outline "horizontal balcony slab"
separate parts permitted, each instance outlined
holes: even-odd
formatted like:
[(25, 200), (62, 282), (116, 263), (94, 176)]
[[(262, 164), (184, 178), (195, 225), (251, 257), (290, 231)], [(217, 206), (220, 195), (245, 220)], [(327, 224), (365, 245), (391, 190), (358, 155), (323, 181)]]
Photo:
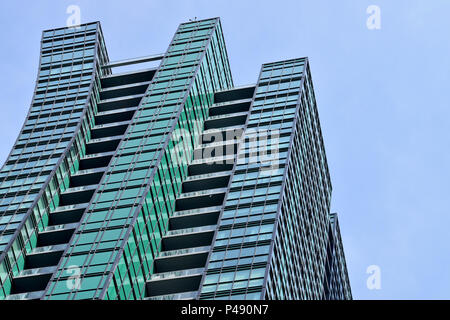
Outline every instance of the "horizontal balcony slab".
[(126, 120), (128, 121), (123, 121), (110, 123), (102, 125), (98, 125), (94, 127), (91, 131), (91, 139), (95, 139), (114, 136), (123, 135), (131, 122), (130, 120)]
[(187, 177), (184, 181), (185, 182), (193, 182), (211, 178), (230, 177), (232, 173), (231, 169), (230, 171), (225, 171), (209, 173), (205, 174), (193, 175)]
[(107, 88), (124, 85), (143, 82), (147, 81), (151, 81), (156, 71), (155, 67), (150, 69), (140, 70), (138, 71), (126, 72), (109, 75), (101, 78), (101, 84), (102, 88)]
[[(123, 135), (119, 135), (119, 136), (108, 137), (97, 139), (93, 139), (86, 144), (86, 153), (89, 154), (93, 154), (111, 152), (116, 150), (120, 142), (123, 137)], [(87, 168), (82, 168), (85, 169)]]
[(182, 249), (166, 251), (161, 251), (158, 256), (157, 259), (171, 258), (172, 257), (188, 255), (200, 253), (207, 252), (212, 248), (209, 245), (207, 246), (194, 247), (190, 248)]
[(70, 188), (63, 192), (60, 196), (60, 205), (62, 206), (71, 205), (89, 202), (93, 195), (97, 187), (96, 183), (95, 185), (84, 186), (82, 187)]
[(13, 278), (12, 287), (12, 293), (15, 294), (45, 290), (46, 287), (56, 267), (51, 268), (45, 268), (32, 270), (36, 272), (29, 273), (25, 273)]
[[(201, 268), (205, 267), (206, 262), (209, 252), (203, 249), (198, 252), (193, 252), (196, 250), (192, 249), (186, 254), (181, 254), (159, 257), (154, 261), (155, 273), (162, 273), (183, 270), (188, 269)], [(185, 250), (181, 252), (189, 251)]]
[(110, 111), (101, 112), (96, 115), (95, 114), (94, 120), (96, 125), (101, 125), (105, 124), (118, 122), (127, 121), (132, 119), (134, 114), (137, 109), (137, 107), (132, 107), (128, 108), (123, 108)]
[(217, 188), (215, 189), (209, 189), (202, 191), (197, 191), (191, 192), (181, 193), (177, 199), (177, 200), (181, 200), (186, 199), (195, 198), (203, 196), (208, 196), (216, 194), (225, 193), (227, 190), (227, 188)]
[(215, 231), (216, 227), (217, 226), (202, 226), (200, 227), (186, 228), (175, 230), (170, 230), (165, 234), (164, 238), (168, 238), (171, 237), (184, 235), (198, 233), (213, 231)]
[(41, 291), (28, 292), (17, 294), (11, 294), (7, 296), (6, 296), (5, 300), (37, 300), (41, 299), (44, 295), (45, 294), (45, 290), (41, 290)]
[(99, 183), (107, 168), (107, 166), (93, 169), (83, 170), (78, 172), (70, 177), (70, 186), (74, 187), (78, 187), (92, 185), (97, 184)]
[(235, 159), (235, 155), (231, 156), (216, 157), (204, 159), (198, 159), (191, 162), (188, 167), (188, 172), (189, 176), (205, 174), (227, 171), (232, 170), (234, 165)]
[(100, 100), (108, 100), (121, 97), (141, 95), (145, 93), (151, 81), (145, 81), (143, 82), (135, 83), (122, 85), (103, 89), (100, 93)]
[[(225, 134), (221, 140), (219, 141), (225, 141), (231, 139), (238, 138), (241, 136), (245, 129), (245, 125), (239, 125), (237, 126), (233, 126), (222, 128), (204, 130), (202, 133), (203, 136), (202, 141), (215, 141), (211, 138), (216, 135)], [(227, 139), (226, 138), (227, 136), (231, 138)]]
[(61, 195), (66, 195), (81, 192), (91, 190), (95, 190), (97, 187), (97, 185), (95, 184), (92, 185), (76, 187), (71, 187), (65, 190)]
[(49, 267), (39, 268), (22, 270), (18, 275), (14, 277), (15, 279), (19, 278), (30, 277), (37, 275), (49, 274), (53, 274), (55, 270), (56, 272), (57, 267), (55, 266), (51, 266)]
[[(234, 139), (219, 141), (215, 141), (213, 138), (212, 141), (204, 141), (204, 143), (198, 146), (193, 150), (196, 151), (207, 148), (219, 147), (223, 147), (224, 149), (226, 146), (230, 146), (241, 143), (241, 139), (236, 138), (232, 138)], [(226, 153), (224, 153), (220, 156), (226, 155)]]
[(201, 227), (202, 226), (216, 225), (220, 214), (220, 210), (217, 211), (201, 213), (188, 214), (180, 216), (171, 217), (169, 220), (169, 230), (177, 230), (187, 228)]
[(49, 216), (49, 225), (56, 225), (72, 223), (76, 223), (80, 221), (82, 216), (84, 212), (88, 206), (88, 203), (84, 203), (82, 204), (73, 205), (67, 206), (62, 206), (58, 207), (55, 211), (51, 212)]
[(38, 247), (36, 248), (26, 255), (25, 264), (25, 268), (28, 269), (41, 268), (46, 267), (53, 266), (57, 265), (64, 251), (68, 245), (66, 244), (62, 244), (58, 245), (43, 247)]
[(209, 114), (210, 116), (214, 116), (228, 114), (244, 112), (248, 112), (249, 111), (252, 100), (250, 97), (249, 99), (245, 99), (230, 101), (219, 103), (217, 103), (213, 105), (209, 108)]
[(161, 54), (155, 54), (142, 57), (128, 59), (117, 61), (110, 61), (107, 63), (101, 66), (101, 68), (110, 68), (126, 66), (138, 64), (148, 62), (161, 60), (163, 59), (165, 55), (164, 53), (159, 53)]
[(185, 292), (181, 293), (164, 295), (148, 297), (144, 298), (144, 300), (195, 300), (197, 296), (198, 292), (198, 290), (194, 290), (196, 291)]
[[(211, 245), (213, 237), (215, 232), (216, 226), (211, 226), (213, 228), (201, 231), (186, 231), (186, 229), (173, 230), (172, 233), (176, 231), (185, 231), (187, 232), (177, 234), (173, 234), (165, 236), (162, 240), (162, 247), (164, 251), (170, 251), (184, 249), (192, 248)], [(209, 226), (195, 228), (198, 229), (211, 227)]]
[(253, 98), (256, 86), (255, 84), (250, 84), (252, 85), (248, 85), (236, 87), (216, 92), (214, 98), (215, 103), (219, 103), (231, 101), (235, 100), (239, 100)]
[[(87, 154), (80, 159), (80, 161), (86, 160), (94, 158), (109, 157), (113, 156), (115, 152), (113, 151), (109, 151), (107, 152), (103, 152), (93, 153)], [(80, 169), (80, 171), (84, 170), (88, 170), (86, 169)]]
[(194, 151), (194, 159), (198, 160), (199, 159), (206, 159), (227, 156), (232, 156), (236, 155), (239, 147), (240, 141), (229, 140), (225, 142), (208, 144), (197, 147)]
[(202, 276), (200, 273), (195, 275), (172, 278), (155, 281), (151, 281), (146, 283), (147, 296), (158, 296), (170, 294), (174, 294), (198, 290), (201, 282)]
[(38, 247), (49, 246), (68, 243), (70, 240), (74, 232), (78, 225), (78, 223), (71, 223), (67, 224), (64, 224), (49, 226), (43, 231), (38, 234), (38, 238), (37, 245)]
[(75, 229), (78, 225), (78, 223), (66, 223), (68, 224), (63, 224), (48, 226), (40, 233), (44, 233), (60, 231), (64, 230)]
[(208, 130), (211, 129), (215, 129), (229, 127), (233, 126), (244, 125), (246, 121), (248, 115), (247, 111), (243, 113), (229, 114), (225, 115), (215, 116), (210, 117), (206, 120), (204, 124), (204, 128)]
[(35, 255), (39, 255), (44, 253), (55, 252), (64, 251), (67, 247), (69, 245), (65, 244), (60, 244), (58, 245), (47, 246), (41, 247), (37, 247), (35, 248), (26, 255), (28, 256)]
[(155, 273), (151, 275), (148, 281), (148, 282), (153, 281), (157, 281), (167, 279), (183, 277), (187, 276), (200, 275), (204, 272), (205, 268), (195, 268), (193, 269), (188, 269), (184, 270), (176, 271), (161, 273)]
[(105, 105), (105, 104), (114, 102), (118, 105), (116, 108), (112, 109), (104, 110), (99, 110), (97, 107), (97, 112), (96, 116), (105, 116), (111, 114), (115, 114), (137, 109), (139, 104), (128, 105), (123, 102), (128, 101), (134, 99), (141, 99), (145, 96), (142, 94), (136, 94), (134, 95), (103, 100), (97, 102), (101, 105)]
[(195, 209), (188, 210), (176, 211), (172, 214), (171, 218), (181, 217), (189, 215), (198, 214), (205, 214), (218, 211), (219, 213), (222, 208), (222, 206), (214, 206), (210, 207), (207, 207), (203, 208)]
[(176, 201), (176, 210), (178, 211), (194, 209), (201, 208), (205, 207), (218, 206), (223, 204), (225, 194), (227, 190), (226, 188), (222, 188), (218, 189), (213, 189), (209, 190), (186, 193), (181, 194)]

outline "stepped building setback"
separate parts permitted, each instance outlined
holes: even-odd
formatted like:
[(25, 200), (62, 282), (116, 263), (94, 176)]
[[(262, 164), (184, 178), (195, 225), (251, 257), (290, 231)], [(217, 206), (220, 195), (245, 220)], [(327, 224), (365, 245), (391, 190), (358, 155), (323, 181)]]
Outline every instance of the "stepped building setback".
[[(254, 85), (234, 86), (219, 18), (181, 23), (165, 53), (115, 62), (110, 62), (99, 21), (75, 27), (43, 31), (39, 70), (31, 107), (20, 133), (0, 173), (0, 299), (64, 300), (83, 299), (157, 300), (184, 299), (352, 299), (337, 215), (329, 211), (332, 191), (308, 59), (300, 58), (263, 64)], [(116, 72), (122, 67), (131, 68), (125, 72)]]

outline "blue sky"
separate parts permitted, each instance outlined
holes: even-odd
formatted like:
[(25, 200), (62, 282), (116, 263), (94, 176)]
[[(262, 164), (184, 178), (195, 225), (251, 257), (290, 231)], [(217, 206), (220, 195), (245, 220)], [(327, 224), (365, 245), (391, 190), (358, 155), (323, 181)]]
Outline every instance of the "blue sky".
[[(4, 162), (18, 134), (30, 105), (37, 72), (41, 30), (65, 26), (67, 17), (66, 9), (70, 4), (80, 5), (82, 22), (101, 20), (111, 60), (115, 60), (164, 52), (178, 24), (192, 18), (221, 17), (235, 84), (255, 83), (262, 63), (304, 56), (309, 56), (333, 186), (332, 210), (338, 212), (353, 293), (356, 299), (450, 299), (449, 211), (450, 151), (449, 147), (450, 109), (450, 43), (448, 39), (450, 3), (446, 0), (420, 1), (409, 0), (273, 1), (154, 1), (47, 1), (35, 1), (4, 1), (0, 12), (2, 49), (0, 55), (2, 76), (0, 80), (0, 163)], [(381, 290), (369, 290), (366, 286), (366, 268), (371, 265), (379, 265), (381, 272)], [(381, 30), (369, 30), (366, 26), (368, 5), (378, 5), (381, 10)]]

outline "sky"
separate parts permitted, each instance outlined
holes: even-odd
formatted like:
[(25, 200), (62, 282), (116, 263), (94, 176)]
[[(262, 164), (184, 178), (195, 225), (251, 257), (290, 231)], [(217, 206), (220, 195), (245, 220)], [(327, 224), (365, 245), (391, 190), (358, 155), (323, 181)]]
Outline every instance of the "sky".
[[(66, 10), (69, 5), (79, 5), (81, 12), (81, 22), (101, 21), (111, 61), (160, 53), (165, 51), (179, 23), (198, 18), (221, 17), (235, 85), (255, 84), (262, 63), (307, 56), (310, 63), (333, 188), (332, 210), (338, 214), (354, 299), (450, 299), (450, 252), (449, 178), (450, 78), (449, 1), (388, 0), (242, 1), (172, 1), (168, 0), (86, 1), (2, 1), (0, 13), (2, 49), (0, 53), (0, 164), (4, 162), (18, 135), (31, 103), (38, 67), (41, 30), (65, 26), (68, 16)], [(366, 22), (372, 16), (366, 10), (373, 4), (380, 9), (380, 29), (369, 29)], [(367, 270), (372, 265), (379, 269), (380, 287), (369, 289)]]

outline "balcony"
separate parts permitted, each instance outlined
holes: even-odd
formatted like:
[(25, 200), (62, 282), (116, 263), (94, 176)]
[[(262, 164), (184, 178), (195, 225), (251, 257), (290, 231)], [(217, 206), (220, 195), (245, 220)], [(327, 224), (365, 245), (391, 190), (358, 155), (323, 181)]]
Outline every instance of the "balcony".
[(201, 139), (200, 144), (204, 144), (216, 142), (220, 142), (232, 140), (240, 140), (244, 131), (244, 125), (237, 125), (239, 126), (234, 126), (223, 128), (204, 130), (202, 134), (202, 138)]
[(68, 223), (70, 224), (65, 224), (50, 226), (43, 231), (39, 233), (37, 245), (38, 247), (51, 246), (55, 245), (68, 243), (79, 223)]
[(209, 190), (184, 193), (179, 196), (176, 201), (176, 211), (188, 210), (193, 209), (222, 205), (227, 188), (219, 188), (217, 189), (211, 189)]
[(154, 268), (155, 273), (162, 273), (189, 269), (200, 268), (204, 268), (208, 256), (210, 247), (206, 245), (206, 247), (191, 248), (187, 249), (162, 252), (160, 254), (154, 261)]
[(151, 81), (153, 77), (157, 70), (153, 68), (151, 69), (141, 70), (139, 71), (127, 72), (116, 74), (109, 75), (101, 79), (101, 84), (102, 88), (107, 88), (125, 85), (135, 83), (139, 83), (149, 81)]
[(70, 188), (63, 192), (60, 196), (60, 205), (62, 206), (79, 204), (84, 203), (88, 203), (92, 197), (97, 187), (97, 185), (89, 185), (91, 186), (86, 186)]
[(233, 169), (235, 159), (235, 155), (226, 155), (222, 157), (215, 157), (203, 159), (197, 159), (191, 162), (188, 168), (189, 175), (198, 175), (211, 173), (225, 171), (229, 171)]
[(135, 83), (116, 86), (115, 87), (105, 88), (100, 92), (100, 100), (107, 100), (122, 97), (137, 95), (141, 95), (145, 93), (151, 81), (145, 81), (143, 82)]
[(40, 247), (36, 248), (31, 252), (27, 254), (25, 262), (25, 269), (31, 269), (47, 267), (53, 266), (57, 265), (64, 251), (68, 245), (66, 244), (57, 245), (45, 247)]
[(212, 240), (216, 229), (215, 225), (211, 226), (207, 226), (192, 228), (179, 229), (170, 231), (163, 237), (162, 242), (162, 247), (164, 251), (169, 251), (192, 248), (211, 245)]
[(148, 297), (144, 298), (144, 300), (195, 300), (197, 296), (198, 293), (196, 289), (195, 291), (172, 294), (156, 296)]
[(170, 230), (174, 230), (199, 227), (203, 226), (216, 225), (220, 214), (221, 206), (217, 206), (213, 207), (209, 207), (201, 209), (186, 210), (184, 211), (178, 211), (173, 214), (169, 220), (169, 226)]
[(86, 145), (86, 153), (89, 154), (103, 153), (107, 152), (111, 152), (116, 150), (118, 145), (123, 137), (123, 135), (118, 136), (108, 137), (97, 139), (93, 139), (89, 141)]
[(107, 111), (103, 111), (99, 112), (95, 115), (95, 124), (98, 125), (102, 125), (111, 123), (127, 121), (131, 120), (134, 114), (137, 109), (137, 106), (127, 107), (126, 107), (122, 105), (120, 109), (116, 109)]
[(75, 223), (79, 222), (84, 212), (88, 205), (88, 203), (84, 203), (82, 204), (71, 205), (65, 206), (60, 206), (54, 211), (50, 213), (49, 218), (49, 225), (57, 225), (64, 224)]
[(97, 184), (100, 182), (103, 175), (107, 168), (106, 166), (104, 167), (97, 168), (91, 169), (78, 171), (78, 172), (70, 177), (70, 186), (73, 187), (77, 187)]
[(248, 112), (240, 112), (242, 113), (227, 114), (215, 116), (210, 116), (205, 122), (205, 129), (207, 130), (212, 129), (223, 128), (233, 126), (244, 125), (246, 121), (248, 114)]
[(94, 145), (88, 150), (93, 152), (87, 155), (86, 155), (80, 159), (80, 161), (79, 170), (82, 171), (99, 168), (106, 167), (108, 166), (111, 159), (115, 152), (115, 149), (114, 151), (102, 152), (97, 153), (94, 149), (96, 149)]
[(218, 142), (212, 143), (206, 143), (197, 147), (194, 151), (194, 159), (205, 159), (217, 157), (235, 155), (237, 152), (239, 145), (239, 140), (229, 140), (227, 141)]
[(212, 173), (200, 175), (193, 176), (189, 176), (185, 181), (182, 186), (182, 191), (186, 193), (200, 191), (209, 189), (226, 188), (230, 179), (231, 171), (221, 171), (223, 172)]
[(211, 116), (215, 116), (228, 114), (237, 113), (248, 112), (252, 101), (251, 97), (250, 99), (246, 99), (217, 103), (213, 105), (209, 108), (209, 115)]
[(23, 271), (17, 276), (13, 278), (12, 290), (12, 294), (19, 294), (23, 293), (40, 291), (45, 290), (47, 284), (56, 268), (56, 265), (51, 267), (39, 268), (28, 270)]
[(91, 138), (94, 139), (102, 138), (112, 136), (123, 135), (125, 132), (128, 126), (131, 122), (130, 120), (126, 120), (128, 121), (124, 121), (111, 123), (100, 125), (96, 125), (91, 131)]
[(231, 89), (220, 91), (215, 93), (214, 99), (215, 103), (229, 102), (229, 101), (246, 99), (253, 98), (254, 93), (255, 91), (256, 85), (245, 85), (247, 86), (242, 86), (233, 88)]
[(44, 290), (40, 291), (28, 292), (16, 294), (11, 294), (7, 296), (6, 296), (5, 300), (38, 300), (44, 296), (45, 292)]
[(149, 297), (176, 294), (187, 292), (191, 292), (199, 288), (202, 277), (202, 268), (198, 269), (194, 269), (194, 274), (182, 274), (191, 270), (183, 271), (180, 276), (175, 276), (164, 278), (152, 279), (146, 283), (147, 296)]

